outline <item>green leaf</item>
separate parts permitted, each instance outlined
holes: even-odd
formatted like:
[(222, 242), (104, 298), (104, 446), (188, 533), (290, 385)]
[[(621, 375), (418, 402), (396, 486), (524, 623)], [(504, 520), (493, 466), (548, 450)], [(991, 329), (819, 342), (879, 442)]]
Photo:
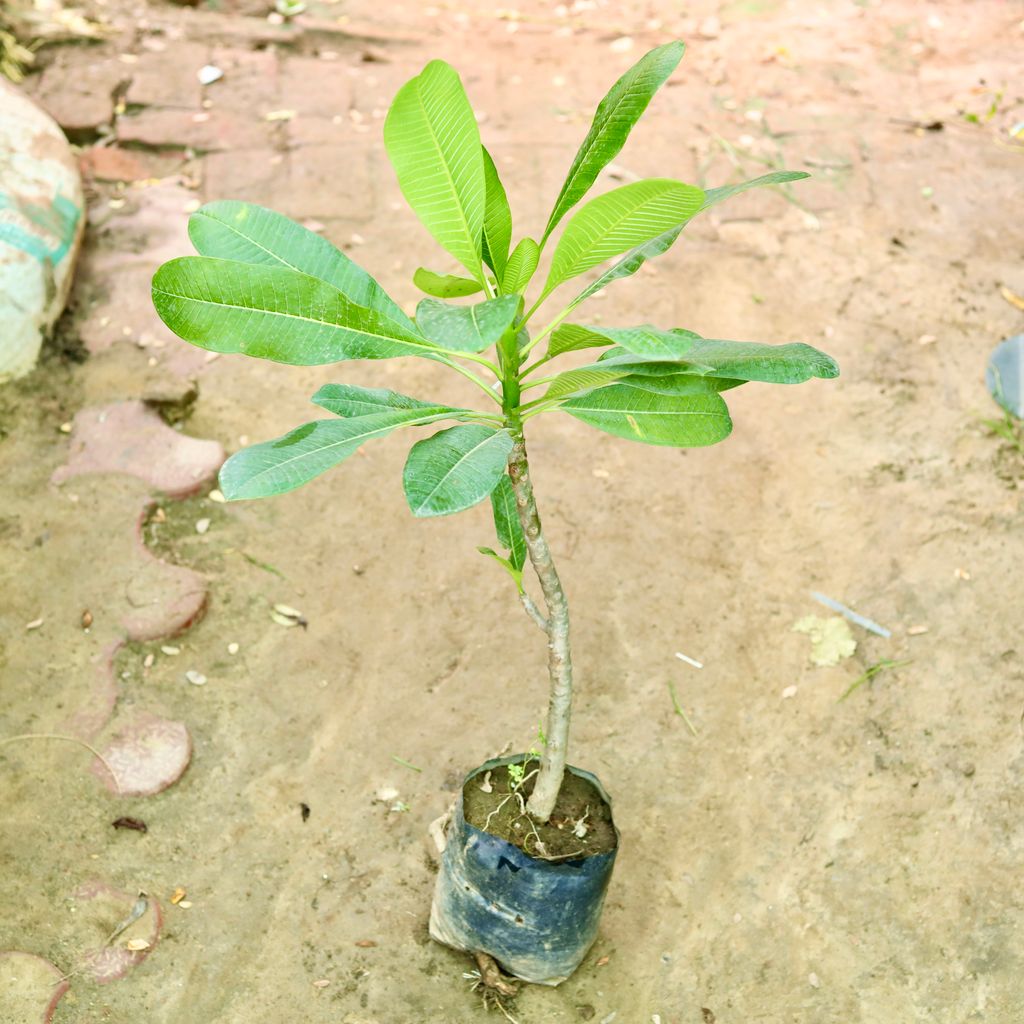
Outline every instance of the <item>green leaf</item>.
[(680, 369), (680, 365), (675, 363), (652, 363), (643, 367), (641, 372), (633, 371), (623, 378), (623, 382), (637, 388), (663, 395), (676, 396), (715, 393), (731, 389), (747, 382), (742, 380), (706, 376), (699, 372), (687, 372)]
[[(804, 382), (812, 377), (830, 379), (839, 376), (839, 367), (830, 356), (804, 343), (790, 343), (778, 345), (705, 339), (683, 329), (675, 329), (658, 335), (676, 336), (680, 342), (680, 357), (662, 354), (654, 348), (648, 353), (638, 351), (643, 345), (636, 345), (634, 351), (627, 351), (624, 346), (610, 349), (599, 357), (598, 367), (628, 367), (632, 373), (688, 372), (716, 378), (789, 384)], [(626, 331), (634, 329), (593, 328), (610, 335)]]
[(477, 547), (478, 552), (487, 556), (493, 559), (507, 571), (512, 578), (516, 585), (517, 589), (520, 594), (524, 593), (523, 578), (523, 573), (521, 568), (516, 568), (509, 559), (504, 558), (492, 549), (488, 547)]
[[(680, 330), (666, 331), (647, 324), (636, 327), (621, 327), (587, 326), (582, 328), (592, 334), (604, 337), (627, 352), (644, 357), (666, 360), (696, 359), (689, 354), (695, 342), (703, 339), (694, 333)], [(606, 353), (604, 358), (612, 358), (616, 353)]]
[(358, 305), (376, 310), (415, 333), (411, 320), (370, 275), (327, 240), (278, 213), (254, 204), (231, 200), (221, 200), (204, 205), (190, 217), (188, 224), (189, 236), (197, 252), (204, 256), (259, 265), (288, 267), (331, 284)]
[(384, 143), (407, 202), (439, 244), (458, 260), (474, 278), (484, 282), (481, 260), (481, 235), (484, 221), (486, 189), (483, 155), (477, 123), (457, 72), (444, 61), (434, 60), (398, 91), (384, 123)]
[(669, 179), (647, 179), (616, 188), (588, 202), (569, 221), (557, 244), (543, 295), (547, 295), (561, 283), (621, 253), (658, 236), (687, 219), (700, 208), (705, 195), (699, 188)]
[(510, 564), (517, 570), (522, 570), (525, 564), (527, 553), (525, 537), (518, 514), (512, 483), (508, 475), (504, 474), (500, 477), (497, 485), (490, 495), (497, 538), (500, 545), (510, 552)]
[(649, 51), (615, 83), (598, 106), (591, 127), (576, 156), (550, 216), (542, 241), (546, 239), (565, 214), (588, 191), (600, 172), (621, 150), (633, 126), (643, 113), (657, 89), (666, 81), (679, 62), (684, 52), (684, 44), (678, 40)]
[(541, 401), (546, 401), (561, 398), (600, 387), (629, 375), (631, 371), (629, 368), (608, 368), (599, 364), (570, 370), (559, 374), (552, 380)]
[(714, 393), (685, 396), (662, 396), (620, 381), (579, 397), (567, 400), (559, 408), (585, 423), (616, 436), (649, 444), (679, 447), (693, 447), (713, 444), (727, 437), (733, 426), (723, 398)]
[(751, 381), (785, 384), (801, 383), (813, 377), (831, 379), (839, 376), (839, 367), (830, 356), (804, 343), (792, 343), (776, 345), (697, 338), (691, 342), (685, 358), (708, 367), (705, 375)]
[(486, 188), (486, 197), (482, 241), (483, 260), (493, 270), (498, 281), (502, 281), (508, 258), (512, 229), (512, 216), (506, 193), (490, 154), (484, 146), (483, 151)]
[[(689, 217), (662, 234), (638, 246), (624, 256), (584, 289), (572, 302), (568, 308), (573, 309), (614, 281), (635, 274), (645, 262), (666, 252), (676, 241), (688, 222)], [(749, 188), (783, 183), (808, 177), (807, 173), (782, 171), (770, 173), (738, 185), (718, 187), (707, 191), (699, 213), (717, 203)]]
[(572, 300), (569, 308), (573, 309), (614, 281), (635, 274), (646, 261), (662, 254), (673, 245), (681, 233), (687, 221), (684, 222), (636, 247), (605, 271)]
[(467, 296), (482, 291), (484, 286), (477, 281), (452, 275), (441, 275), (422, 267), (417, 269), (413, 277), (414, 284), (422, 291), (429, 295), (441, 298), (453, 298)]
[(403, 475), (403, 484), (408, 503), (415, 517), (427, 517), (451, 514), (473, 506), (488, 496), (494, 489), (504, 471), (514, 443), (508, 430), (495, 430), (484, 425), (472, 424), (449, 428), (415, 444), (410, 451)]
[(372, 359), (414, 355), (429, 357), (438, 350), (419, 334), (379, 312), (357, 304), (327, 282), (285, 267), (253, 265), (235, 261), (198, 257), (183, 257), (166, 262), (154, 275), (152, 289), (154, 306), (163, 321), (174, 333), (201, 348), (224, 353), (239, 353), (296, 365), (316, 365), (351, 359)]
[(551, 358), (565, 353), (589, 348), (606, 346), (612, 343), (610, 339), (581, 325), (563, 323), (553, 332), (548, 344), (548, 354)]
[(519, 307), (519, 295), (505, 295), (470, 306), (454, 306), (430, 299), (423, 299), (417, 307), (416, 320), (421, 331), (431, 342), (448, 351), (478, 353), (496, 343), (515, 318)]
[(739, 184), (721, 186), (707, 190), (701, 211), (746, 190), (757, 187), (782, 184), (810, 177), (807, 172), (778, 171), (763, 175)]
[(442, 406), (434, 413), (428, 408), (392, 411), (350, 419), (319, 420), (305, 424), (280, 438), (243, 449), (228, 459), (221, 469), (219, 478), (222, 492), (228, 500), (259, 498), (291, 491), (336, 465), (351, 455), (366, 441), (386, 435), (399, 426), (428, 423), (447, 418), (448, 413)]
[(460, 415), (470, 411), (445, 406), (438, 403), (424, 402), (387, 389), (371, 389), (345, 384), (325, 384), (313, 395), (311, 402), (341, 417), (349, 418), (372, 415), (395, 410), (439, 412), (443, 410), (453, 415)]
[(516, 246), (509, 258), (502, 280), (502, 288), (504, 292), (522, 294), (528, 285), (535, 271), (539, 260), (540, 250), (538, 245), (532, 238), (524, 237)]

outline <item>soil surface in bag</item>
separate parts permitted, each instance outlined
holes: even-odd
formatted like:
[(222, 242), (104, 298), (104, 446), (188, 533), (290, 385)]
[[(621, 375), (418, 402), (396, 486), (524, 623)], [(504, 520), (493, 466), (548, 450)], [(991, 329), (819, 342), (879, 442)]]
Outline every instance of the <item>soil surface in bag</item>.
[(547, 823), (538, 823), (523, 810), (536, 782), (535, 763), (516, 793), (506, 765), (474, 776), (464, 786), (464, 813), (466, 821), (475, 827), (513, 843), (529, 855), (543, 859), (563, 859), (584, 858), (613, 851), (617, 844), (610, 808), (591, 782), (567, 771), (552, 814)]

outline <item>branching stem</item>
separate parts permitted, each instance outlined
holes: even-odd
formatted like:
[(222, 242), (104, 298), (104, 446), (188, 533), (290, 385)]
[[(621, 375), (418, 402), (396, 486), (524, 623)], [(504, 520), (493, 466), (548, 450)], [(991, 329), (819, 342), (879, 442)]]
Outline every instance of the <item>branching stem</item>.
[(488, 395), (495, 402), (501, 406), (502, 400), (500, 396), (480, 378), (466, 368), (443, 356), (434, 354), (431, 358), (454, 370), (471, 381)]
[(468, 415), (462, 417), (464, 420), (472, 422), (483, 422), (488, 424), (503, 425), (504, 421), (503, 417), (499, 414), (486, 413), (476, 410), (470, 410)]
[(521, 390), (527, 390), (551, 382), (557, 378), (558, 374), (553, 374), (549, 376), (535, 379), (521, 384)]
[(488, 359), (475, 353), (467, 352), (451, 352), (451, 355), (457, 358), (469, 360), (485, 367), (497, 377), (501, 375), (499, 367), (495, 363)]
[(561, 399), (555, 399), (545, 400), (541, 399), (530, 403), (522, 407), (525, 411), (521, 417), (523, 421), (527, 420), (533, 416), (548, 411), (560, 404)]
[(577, 303), (573, 302), (567, 306), (534, 337), (531, 340), (521, 351), (521, 355), (526, 355), (542, 340), (554, 330), (572, 311), (575, 307)]
[(529, 595), (524, 592), (520, 594), (520, 600), (525, 610), (530, 617), (544, 632), (548, 632), (548, 622)]
[(520, 374), (521, 378), (525, 378), (535, 370), (552, 359), (552, 355), (546, 354), (538, 359), (533, 363), (523, 369)]

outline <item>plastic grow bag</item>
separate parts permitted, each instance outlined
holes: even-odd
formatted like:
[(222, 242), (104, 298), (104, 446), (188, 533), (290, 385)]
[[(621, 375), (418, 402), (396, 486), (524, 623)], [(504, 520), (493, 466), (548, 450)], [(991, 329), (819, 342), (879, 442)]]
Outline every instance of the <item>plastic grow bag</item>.
[[(449, 828), (430, 916), (430, 934), (435, 940), (459, 950), (488, 953), (511, 974), (528, 982), (555, 986), (567, 979), (580, 964), (595, 939), (604, 899), (618, 849), (583, 859), (551, 861), (531, 857), (511, 843), (466, 823), (461, 788)], [(488, 761), (466, 777), (466, 782), (483, 772), (523, 760), (523, 754)], [(607, 803), (611, 804), (597, 777), (570, 765), (567, 770), (593, 784)]]
[(82, 236), (84, 199), (77, 164), (60, 129), (51, 118), (10, 85), (0, 80), (0, 381), (24, 375), (34, 368), (42, 342), (63, 310), (72, 281), (74, 263)]

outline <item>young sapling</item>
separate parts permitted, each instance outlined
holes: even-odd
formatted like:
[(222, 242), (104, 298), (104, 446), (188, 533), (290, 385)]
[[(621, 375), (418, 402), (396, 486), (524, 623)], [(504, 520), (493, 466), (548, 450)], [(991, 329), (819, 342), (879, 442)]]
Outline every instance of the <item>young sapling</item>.
[[(512, 792), (538, 826), (551, 818), (566, 770), (573, 691), (569, 607), (538, 511), (526, 442), (527, 424), (540, 415), (559, 412), (621, 439), (680, 448), (711, 445), (727, 438), (733, 426), (722, 393), (750, 382), (791, 383), (838, 376), (832, 358), (804, 344), (768, 345), (703, 338), (690, 330), (643, 325), (609, 326), (580, 315), (585, 301), (671, 248), (691, 219), (742, 190), (797, 181), (807, 174), (783, 171), (708, 190), (665, 176), (620, 185), (582, 202), (683, 54), (683, 43), (671, 42), (647, 53), (617, 81), (600, 104), (540, 236), (513, 238), (513, 220), (497, 164), (485, 147), (458, 73), (445, 62), (434, 60), (399, 90), (384, 123), (384, 142), (404, 196), (429, 232), (465, 272), (416, 271), (414, 282), (426, 295), (410, 317), (369, 274), (325, 239), (265, 207), (229, 200), (210, 202), (190, 217), (189, 233), (198, 255), (173, 259), (157, 270), (152, 298), (163, 321), (180, 337), (203, 348), (301, 366), (410, 356), (442, 364), (472, 383), (479, 394), (479, 409), (344, 383), (324, 384), (311, 400), (331, 416), (313, 420), (278, 438), (239, 451), (221, 468), (221, 490), (229, 501), (265, 497), (296, 489), (351, 456), (360, 446), (402, 428), (451, 424), (412, 445), (403, 474), (404, 493), (415, 517), (450, 515), (490, 499), (499, 549), (481, 548), (509, 572), (527, 614), (546, 636), (550, 685), (547, 719), (537, 767), (524, 767)], [(539, 326), (535, 318), (556, 292), (594, 269), (599, 273)], [(598, 357), (560, 371), (554, 365), (565, 356), (600, 349)], [(543, 599), (535, 603), (523, 583), (529, 559)], [(538, 267), (551, 250), (542, 286), (532, 287)], [(527, 801), (521, 791), (528, 775), (534, 784)]]

